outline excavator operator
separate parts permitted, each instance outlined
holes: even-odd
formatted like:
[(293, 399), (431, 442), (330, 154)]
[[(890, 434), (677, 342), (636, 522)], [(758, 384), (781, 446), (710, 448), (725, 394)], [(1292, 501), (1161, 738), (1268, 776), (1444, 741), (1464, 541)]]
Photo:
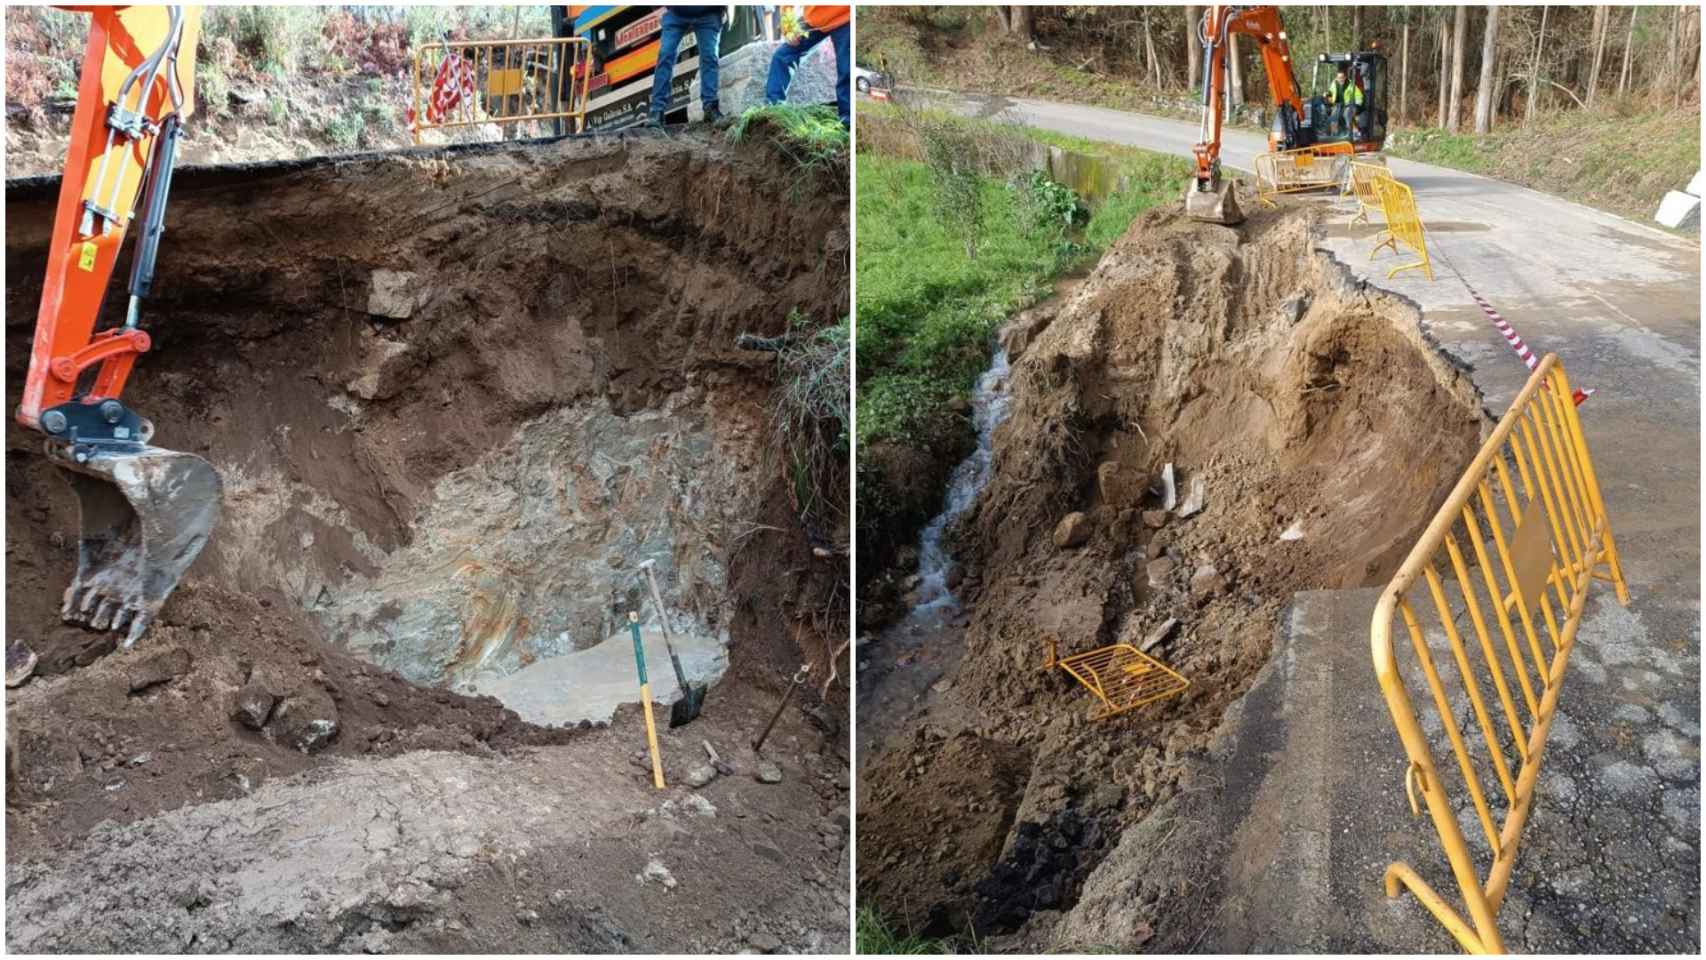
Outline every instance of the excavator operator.
[(1326, 102), (1331, 110), (1330, 117), (1337, 129), (1353, 137), (1361, 129), (1360, 118), (1364, 97), (1360, 86), (1348, 78), (1344, 68), (1340, 68), (1325, 95)]

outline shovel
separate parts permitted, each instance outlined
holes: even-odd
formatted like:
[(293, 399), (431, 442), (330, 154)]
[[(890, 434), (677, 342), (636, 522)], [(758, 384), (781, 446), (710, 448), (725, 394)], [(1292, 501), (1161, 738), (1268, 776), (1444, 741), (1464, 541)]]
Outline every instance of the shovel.
[(123, 647), (129, 649), (135, 644), (206, 543), (220, 516), (222, 482), (208, 462), (194, 455), (136, 443), (107, 445), (92, 450), (49, 446), (50, 456), (64, 469), (79, 502), (81, 527), (76, 575), (63, 595), (62, 619), (124, 634)]
[(655, 561), (648, 559), (639, 564), (645, 572), (654, 605), (658, 612), (667, 649), (682, 696), (671, 706), (670, 725), (672, 729), (689, 723), (699, 717), (707, 690), (705, 684), (693, 685), (689, 684), (680, 660), (673, 647), (672, 634), (663, 605), (653, 569)]

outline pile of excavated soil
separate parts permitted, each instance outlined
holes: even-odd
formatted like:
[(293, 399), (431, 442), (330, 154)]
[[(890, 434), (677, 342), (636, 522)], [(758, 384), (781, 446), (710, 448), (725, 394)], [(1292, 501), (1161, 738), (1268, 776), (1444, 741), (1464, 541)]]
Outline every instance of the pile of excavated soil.
[[(1258, 213), (1238, 229), (1189, 222), (1173, 206), (1141, 217), (1070, 298), (1021, 315), (1003, 332), (1012, 362), (1010, 414), (994, 435), (994, 476), (956, 532), (966, 575), (964, 641), (945, 631), (939, 642), (966, 646), (958, 667), (936, 686), (911, 728), (866, 765), (860, 780), (860, 891), (900, 923), (935, 934), (969, 930), (1015, 949), (1060, 948), (1050, 937), (1054, 921), (1073, 906), (1084, 878), (1125, 832), (1178, 790), (1180, 775), (1269, 656), (1280, 613), (1297, 589), (1377, 584), (1388, 577), (1477, 449), (1483, 423), (1473, 385), (1423, 340), (1414, 304), (1357, 282), (1312, 243), (1313, 216), (1298, 208)], [(1171, 619), (1178, 622), (1150, 652), (1191, 680), (1184, 694), (1108, 720), (1089, 722), (1090, 694), (1061, 669), (1041, 669), (1052, 636), (1062, 657), (1117, 642), (1141, 645)], [(1174, 465), (1180, 502), (1200, 485), (1203, 507), (1188, 518), (1164, 511), (1156, 486), (1167, 463)], [(1023, 748), (1030, 768), (1018, 775), (998, 763), (960, 764), (968, 736), (983, 744), (973, 757)], [(1109, 931), (1109, 943), (1138, 945), (1166, 925), (1158, 907), (1127, 931)], [(920, 786), (953, 782), (957, 796), (987, 794), (973, 809)], [(991, 856), (990, 829), (1004, 838)]]
[[(780, 336), (794, 313), (828, 324), (847, 313), (847, 189), (800, 190), (800, 172), (762, 142), (733, 147), (711, 132), (665, 137), (634, 135), (179, 172), (153, 298), (143, 313), (156, 347), (139, 361), (125, 400), (157, 425), (155, 444), (205, 456), (224, 479), (224, 515), (209, 544), (134, 651), (114, 651), (114, 637), (59, 623), (59, 598), (75, 567), (77, 504), (33, 432), (7, 424), (7, 635), (39, 654), (35, 676), (8, 695), (7, 865), (29, 879), (9, 886), (8, 905), (52, 889), (100, 889), (98, 858), (63, 860), (113, 830), (143, 830), (217, 803), (269, 810), (261, 798), (433, 751), (449, 751), (481, 776), (506, 777), (515, 750), (569, 751), (577, 764), (631, 746), (638, 715), (619, 710), (607, 735), (530, 726), (496, 700), (457, 691), (602, 641), (644, 596), (638, 561), (653, 558), (673, 622), (729, 646), (729, 673), (709, 696), (705, 722), (759, 726), (800, 662), (821, 663), (837, 632), (822, 611), (845, 608), (845, 562), (813, 553), (813, 543), (845, 541), (845, 531), (807, 530), (789, 507), (786, 473), (772, 447), (773, 354), (738, 348), (737, 335)], [(10, 407), (22, 389), (58, 183), (39, 180), (7, 184), (7, 366)], [(778, 728), (778, 755), (832, 771), (848, 762), (833, 719), (846, 687), (811, 684), (794, 701), (821, 730), (802, 740), (796, 711)], [(826, 809), (761, 792), (751, 814), (811, 841), (782, 855), (826, 872), (838, 854), (819, 843)], [(254, 943), (285, 948), (353, 949), (341, 929)], [(668, 951), (690, 942), (683, 927), (662, 924), (625, 935)], [(724, 899), (771, 903), (774, 892), (735, 883)], [(161, 949), (216, 949), (217, 943), (143, 939)], [(502, 940), (449, 936), (468, 949), (508, 949)], [(776, 935), (802, 949), (817, 942), (804, 928)], [(426, 809), (397, 812), (404, 836)], [(685, 774), (697, 723), (678, 747)], [(538, 934), (536, 947), (583, 942)], [(719, 743), (745, 742), (731, 726)], [(110, 296), (105, 321), (123, 312)]]
[[(102, 822), (127, 823), (185, 806), (237, 798), (334, 757), (387, 756), (418, 749), (461, 751), (484, 756), (525, 744), (567, 742), (575, 733), (531, 726), (491, 698), (476, 699), (412, 684), (395, 674), (361, 661), (321, 640), (311, 624), (277, 605), (200, 582), (183, 587), (135, 650), (97, 657), (78, 668), (54, 660), (62, 675), (39, 678), (8, 694), (7, 862), (49, 858)], [(90, 655), (111, 643), (85, 648)]]

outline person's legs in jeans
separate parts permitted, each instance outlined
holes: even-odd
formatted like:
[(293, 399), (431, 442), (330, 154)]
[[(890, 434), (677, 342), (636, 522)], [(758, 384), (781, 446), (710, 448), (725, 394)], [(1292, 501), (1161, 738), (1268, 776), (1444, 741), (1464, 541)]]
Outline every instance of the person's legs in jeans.
[(670, 86), (681, 40), (686, 30), (686, 25), (671, 11), (666, 10), (661, 20), (661, 31), (659, 52), (654, 72), (649, 114), (651, 119), (660, 121), (668, 105)]
[(766, 85), (766, 102), (770, 104), (784, 103), (796, 65), (819, 43), (830, 35), (813, 30), (808, 32), (797, 44), (784, 42), (776, 49), (770, 64)]
[(721, 22), (719, 17), (714, 14), (696, 21), (694, 27), (698, 49), (699, 71), (702, 103), (709, 119), (720, 114), (719, 101), (719, 65)]
[(850, 126), (851, 108), (851, 63), (850, 36), (851, 28), (849, 23), (836, 28), (830, 34), (836, 57), (837, 83), (836, 87), (837, 105), (840, 122), (845, 128)]

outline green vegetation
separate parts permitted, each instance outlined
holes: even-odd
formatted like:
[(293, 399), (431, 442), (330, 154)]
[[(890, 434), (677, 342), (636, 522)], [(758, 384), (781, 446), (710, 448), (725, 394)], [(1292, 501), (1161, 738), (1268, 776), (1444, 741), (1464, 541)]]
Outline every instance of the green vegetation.
[(873, 907), (867, 905), (860, 908), (856, 918), (856, 953), (868, 955), (914, 955), (951, 954), (956, 952), (952, 940), (924, 938), (908, 934), (903, 935), (890, 928)]
[(851, 321), (847, 318), (832, 326), (811, 330), (806, 319), (796, 312), (789, 317), (789, 334), (778, 352), (779, 378), (772, 418), (780, 448), (787, 451), (794, 497), (804, 520), (820, 529), (840, 529), (847, 516), (846, 494), (850, 453)]
[(752, 139), (756, 132), (767, 129), (775, 132), (771, 140), (805, 172), (845, 171), (850, 147), (850, 134), (840, 123), (835, 108), (825, 105), (801, 106), (784, 103), (750, 107), (735, 117), (728, 131), (729, 140), (739, 143)]
[(340, 114), (332, 118), (326, 125), (324, 132), (326, 139), (336, 146), (343, 149), (353, 149), (360, 145), (366, 126), (366, 119), (360, 108), (352, 106), (347, 108)]
[[(1133, 149), (1066, 139), (1018, 126), (929, 114), (894, 114), (895, 125), (916, 135), (916, 161), (870, 152), (857, 156), (857, 324), (860, 536), (875, 571), (886, 565), (888, 552), (911, 539), (930, 513), (940, 492), (918, 468), (921, 460), (945, 474), (971, 442), (969, 420), (955, 411), (988, 363), (994, 332), (1009, 317), (1050, 293), (1054, 278), (1082, 267), (1119, 238), (1137, 215), (1160, 201), (1174, 199), (1187, 172), (1185, 161)], [(1086, 205), (1073, 190), (1031, 170), (1029, 141), (1047, 142), (1096, 157), (1111, 165), (1119, 187), (1086, 215)], [(909, 149), (892, 128), (882, 134), (899, 153)], [(977, 216), (966, 216), (963, 209), (976, 205)]]
[(1698, 114), (1691, 111), (1655, 110), (1624, 117), (1609, 113), (1553, 113), (1540, 116), (1526, 126), (1496, 127), (1490, 135), (1452, 134), (1433, 128), (1403, 128), (1388, 136), (1387, 151), (1392, 155), (1503, 179), (1648, 222), (1666, 192), (1684, 187), (1700, 166), (1701, 139)]
[(980, 175), (975, 181), (983, 207), (988, 211), (974, 259), (939, 214), (938, 185), (926, 164), (862, 154), (858, 159), (858, 349), (861, 383), (858, 432), (861, 444), (883, 439), (926, 441), (925, 423), (945, 400), (968, 389), (987, 362), (989, 338), (1002, 319), (1040, 295), (1056, 262), (1046, 236), (1030, 229), (1015, 215), (1016, 197), (1000, 182)]

